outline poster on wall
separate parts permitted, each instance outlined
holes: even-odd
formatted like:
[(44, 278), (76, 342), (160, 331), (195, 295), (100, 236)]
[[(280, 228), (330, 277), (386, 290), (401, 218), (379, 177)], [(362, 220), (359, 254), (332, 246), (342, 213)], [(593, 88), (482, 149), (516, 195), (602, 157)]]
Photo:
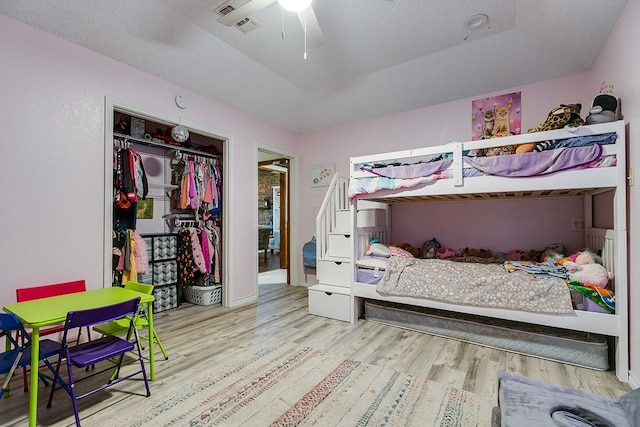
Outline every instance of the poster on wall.
[(146, 199), (141, 199), (138, 201), (137, 214), (136, 212), (137, 219), (153, 219), (154, 199), (152, 198), (148, 198)]
[(477, 140), (519, 134), (521, 133), (521, 91), (507, 94), (484, 98), (472, 101), (472, 140)]
[(326, 164), (328, 165), (313, 166), (311, 169), (311, 187), (327, 186), (330, 184), (332, 177), (334, 173), (334, 164)]

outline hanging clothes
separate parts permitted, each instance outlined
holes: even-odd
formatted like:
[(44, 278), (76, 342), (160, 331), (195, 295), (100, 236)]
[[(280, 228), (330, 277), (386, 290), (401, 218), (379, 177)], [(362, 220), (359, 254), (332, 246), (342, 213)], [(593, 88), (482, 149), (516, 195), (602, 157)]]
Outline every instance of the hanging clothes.
[(178, 238), (177, 253), (178, 283), (182, 286), (192, 286), (196, 285), (197, 281), (196, 271), (199, 271), (197, 266), (194, 260), (192, 243), (191, 238), (191, 233), (189, 228), (182, 228), (177, 232)]

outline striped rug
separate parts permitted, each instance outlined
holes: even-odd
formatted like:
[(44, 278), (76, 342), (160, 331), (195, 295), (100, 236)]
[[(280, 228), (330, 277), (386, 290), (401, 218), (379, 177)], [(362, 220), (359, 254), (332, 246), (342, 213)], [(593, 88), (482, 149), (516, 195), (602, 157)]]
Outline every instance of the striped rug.
[(100, 420), (100, 413), (92, 415), (87, 421), (93, 425), (128, 426), (275, 426), (485, 426), (490, 424), (492, 404), (486, 399), (454, 387), (424, 380), (392, 370), (337, 356), (308, 347), (270, 338), (248, 349), (239, 349), (218, 356), (205, 368), (195, 367), (180, 374), (176, 380), (180, 383), (154, 393), (152, 382), (152, 396), (145, 399), (131, 398), (119, 403), (119, 419)]

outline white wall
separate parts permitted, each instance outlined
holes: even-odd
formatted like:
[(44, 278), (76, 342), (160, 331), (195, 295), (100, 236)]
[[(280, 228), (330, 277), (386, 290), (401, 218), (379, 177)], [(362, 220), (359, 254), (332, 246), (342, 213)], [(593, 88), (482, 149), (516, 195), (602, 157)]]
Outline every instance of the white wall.
[(640, 28), (637, 21), (640, 16), (640, 1), (628, 1), (599, 56), (591, 72), (589, 89), (596, 95), (602, 82), (613, 85), (614, 95), (622, 99), (622, 112), (627, 123), (628, 156), (628, 166), (635, 170), (636, 184), (630, 188), (628, 203), (629, 209), (628, 222), (630, 267), (629, 271), (630, 293), (630, 348), (631, 384), (640, 388), (640, 265), (636, 261), (640, 255), (640, 227), (637, 220), (640, 209), (640, 191), (638, 177), (640, 169), (640, 112), (640, 56), (638, 45), (640, 38)]
[[(224, 195), (224, 202), (231, 213), (225, 220), (230, 226), (228, 253), (223, 254), (229, 261), (230, 297), (235, 304), (256, 299), (257, 264), (256, 255), (257, 145), (262, 144), (296, 154), (298, 135), (230, 108), (16, 21), (0, 15), (0, 92), (2, 96), (0, 111), (3, 128), (0, 146), (2, 206), (0, 210), (0, 269), (0, 306), (15, 301), (15, 288), (84, 278), (89, 288), (102, 288), (104, 256), (105, 97), (162, 116), (181, 118), (183, 124), (192, 124), (204, 129), (215, 130), (232, 137), (228, 147), (231, 163), (224, 175), (232, 191)], [(177, 94), (183, 94), (190, 102), (187, 110), (180, 110), (173, 101)]]

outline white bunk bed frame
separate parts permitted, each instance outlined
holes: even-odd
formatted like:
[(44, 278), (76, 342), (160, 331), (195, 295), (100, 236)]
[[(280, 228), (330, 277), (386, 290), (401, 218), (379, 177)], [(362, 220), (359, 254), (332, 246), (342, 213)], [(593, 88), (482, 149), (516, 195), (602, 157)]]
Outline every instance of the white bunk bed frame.
[[(386, 226), (368, 227), (359, 227), (357, 221), (358, 200), (380, 203), (380, 207), (387, 208), (392, 203), (434, 200), (476, 200), (486, 198), (533, 197), (584, 197), (585, 217), (585, 246), (594, 249), (602, 249), (603, 265), (615, 274), (616, 314), (608, 314), (586, 311), (576, 311), (571, 315), (544, 314), (501, 309), (457, 305), (424, 299), (405, 297), (385, 297), (377, 293), (375, 285), (358, 283), (355, 267), (351, 291), (352, 305), (352, 323), (363, 316), (364, 299), (379, 300), (469, 314), (607, 335), (615, 338), (615, 357), (616, 375), (621, 382), (628, 382), (629, 373), (627, 243), (626, 194), (627, 187), (625, 121), (615, 122), (582, 127), (576, 132), (561, 130), (542, 132), (478, 141), (460, 143), (351, 158), (350, 179), (374, 175), (360, 169), (361, 164), (397, 161), (411, 163), (445, 153), (452, 153), (454, 158), (452, 169), (454, 179), (444, 179), (419, 188), (361, 196), (354, 200), (351, 217), (354, 230), (352, 266), (363, 253), (366, 245), (375, 236), (385, 243), (390, 235), (389, 219)], [(605, 154), (616, 154), (617, 163), (615, 167), (575, 169), (541, 177), (511, 178), (484, 176), (463, 179), (462, 170), (464, 166), (462, 156), (463, 150), (567, 138), (579, 135), (593, 135), (615, 131), (618, 135), (617, 143), (603, 146)], [(592, 208), (594, 195), (614, 190), (614, 228), (608, 230), (593, 228)]]

